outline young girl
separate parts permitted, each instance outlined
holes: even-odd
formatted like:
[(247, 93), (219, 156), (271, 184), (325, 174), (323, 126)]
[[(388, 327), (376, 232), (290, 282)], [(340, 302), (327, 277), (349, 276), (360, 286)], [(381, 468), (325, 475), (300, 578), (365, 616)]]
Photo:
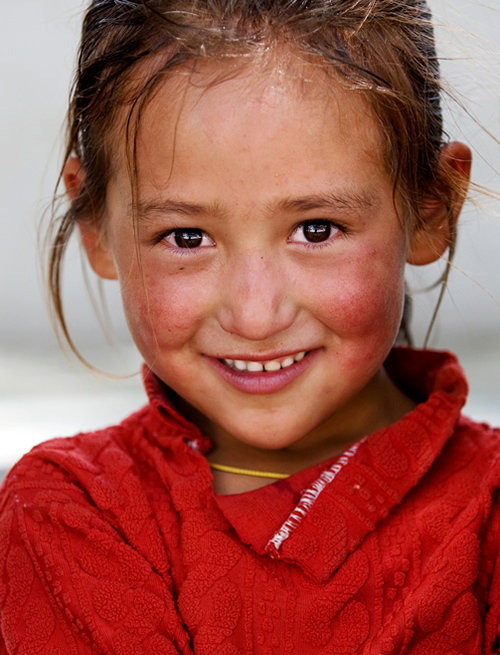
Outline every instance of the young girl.
[(234, 655), (253, 654), (500, 654), (499, 512), (495, 503), (500, 479), (499, 432), (460, 416), (468, 388), (456, 359), (447, 353), (393, 347), (402, 326), (405, 262), (423, 266), (454, 250), (456, 222), (467, 191), (471, 157), (467, 145), (443, 140), (438, 67), (428, 9), (421, 0), (95, 0), (86, 13), (63, 174), (71, 206), (57, 226), (51, 253), (50, 283), (61, 324), (69, 341), (59, 294), (63, 250), (76, 227), (96, 275), (119, 281), (130, 331), (145, 361), (144, 380), (150, 403), (116, 427), (42, 444), (21, 460), (5, 481), (0, 500), (0, 653), (51, 654), (81, 653)]

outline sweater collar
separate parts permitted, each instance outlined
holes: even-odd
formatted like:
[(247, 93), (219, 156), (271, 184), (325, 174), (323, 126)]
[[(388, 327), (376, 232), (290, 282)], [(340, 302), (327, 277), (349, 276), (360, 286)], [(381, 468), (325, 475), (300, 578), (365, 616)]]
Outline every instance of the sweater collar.
[(173, 403), (174, 392), (161, 381), (147, 366), (143, 364), (143, 383), (151, 406), (162, 424), (167, 423), (168, 429), (167, 433), (155, 432), (156, 439), (160, 446), (167, 446), (174, 438), (180, 438), (188, 445), (190, 449), (203, 455), (207, 454), (212, 448), (212, 442), (206, 437), (201, 432), (197, 427), (178, 412)]
[[(340, 456), (300, 472), (287, 479), (244, 494), (216, 497), (219, 507), (242, 541), (258, 553), (299, 566), (309, 576), (318, 582), (326, 581), (364, 539), (402, 500), (418, 483), (432, 465), (453, 433), (467, 394), (467, 383), (455, 357), (448, 353), (397, 348), (392, 351), (386, 362), (386, 370), (398, 386), (420, 404), (397, 423), (372, 434), (352, 446)], [(200, 434), (198, 429), (178, 413), (170, 399), (168, 389), (146, 368), (144, 376), (150, 403), (169, 425), (169, 439), (178, 435), (195, 451), (205, 454), (211, 449), (211, 442)], [(206, 476), (208, 464), (200, 465), (200, 474)]]

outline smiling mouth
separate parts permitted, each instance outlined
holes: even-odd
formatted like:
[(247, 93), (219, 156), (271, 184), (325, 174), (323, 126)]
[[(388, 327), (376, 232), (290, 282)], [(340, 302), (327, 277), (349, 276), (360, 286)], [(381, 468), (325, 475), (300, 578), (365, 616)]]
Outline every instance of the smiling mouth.
[(292, 355), (283, 358), (279, 358), (266, 361), (240, 360), (226, 359), (220, 359), (219, 361), (231, 369), (240, 372), (258, 373), (265, 372), (275, 372), (289, 367), (303, 360), (309, 353), (308, 351), (302, 351), (292, 356)]

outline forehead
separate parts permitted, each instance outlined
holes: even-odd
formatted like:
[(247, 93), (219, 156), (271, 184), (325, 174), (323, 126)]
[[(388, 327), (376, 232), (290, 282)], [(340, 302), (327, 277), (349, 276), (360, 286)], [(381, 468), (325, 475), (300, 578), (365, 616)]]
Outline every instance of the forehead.
[[(248, 62), (208, 61), (177, 69), (159, 83), (145, 104), (139, 119), (131, 121), (134, 130), (128, 143), (136, 143), (138, 196), (161, 192), (168, 187), (192, 196), (194, 180), (200, 190), (216, 168), (218, 176), (226, 176), (228, 187), (232, 184), (243, 195), (249, 178), (254, 179), (254, 188), (262, 177), (269, 194), (272, 190), (269, 179), (274, 179), (283, 193), (298, 180), (312, 187), (314, 179), (322, 178), (318, 186), (328, 187), (327, 178), (334, 168), (337, 179), (332, 183), (352, 186), (348, 176), (355, 168), (366, 177), (366, 194), (370, 193), (368, 181), (376, 170), (379, 176), (384, 172), (382, 139), (379, 127), (364, 96), (326, 73), (322, 67), (295, 57), (289, 53), (278, 53)], [(113, 175), (126, 183), (127, 160), (134, 156), (117, 148)]]
[(378, 147), (382, 147), (380, 128), (365, 94), (359, 89), (355, 89), (332, 69), (327, 69), (321, 60), (306, 61), (303, 56), (286, 47), (275, 47), (264, 50), (261, 54), (231, 58), (198, 60), (176, 68), (164, 74), (154, 86), (148, 97), (141, 94), (141, 86), (149, 86), (151, 71), (139, 71), (131, 83), (136, 90), (131, 93), (141, 96), (133, 111), (127, 106), (121, 111), (121, 119), (116, 122), (121, 130), (128, 123), (132, 140), (139, 134), (139, 143), (146, 140), (151, 130), (156, 130), (160, 122), (164, 131), (168, 123), (173, 134), (180, 125), (196, 115), (202, 119), (204, 109), (210, 109), (215, 103), (221, 107), (228, 117), (241, 112), (243, 103), (262, 113), (288, 109), (294, 106), (309, 114), (309, 122), (323, 117), (328, 130), (328, 121), (344, 124), (346, 130), (353, 127), (355, 122), (363, 124), (363, 130)]

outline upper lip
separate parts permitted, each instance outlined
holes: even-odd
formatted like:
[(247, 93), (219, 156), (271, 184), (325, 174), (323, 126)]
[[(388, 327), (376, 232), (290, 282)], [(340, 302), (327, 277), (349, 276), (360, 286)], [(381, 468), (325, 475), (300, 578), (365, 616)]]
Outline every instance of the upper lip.
[(284, 359), (288, 357), (293, 357), (302, 352), (310, 352), (312, 348), (304, 348), (283, 352), (276, 352), (278, 351), (262, 354), (263, 353), (255, 354), (245, 354), (241, 353), (235, 354), (227, 354), (216, 356), (217, 359), (263, 362)]

